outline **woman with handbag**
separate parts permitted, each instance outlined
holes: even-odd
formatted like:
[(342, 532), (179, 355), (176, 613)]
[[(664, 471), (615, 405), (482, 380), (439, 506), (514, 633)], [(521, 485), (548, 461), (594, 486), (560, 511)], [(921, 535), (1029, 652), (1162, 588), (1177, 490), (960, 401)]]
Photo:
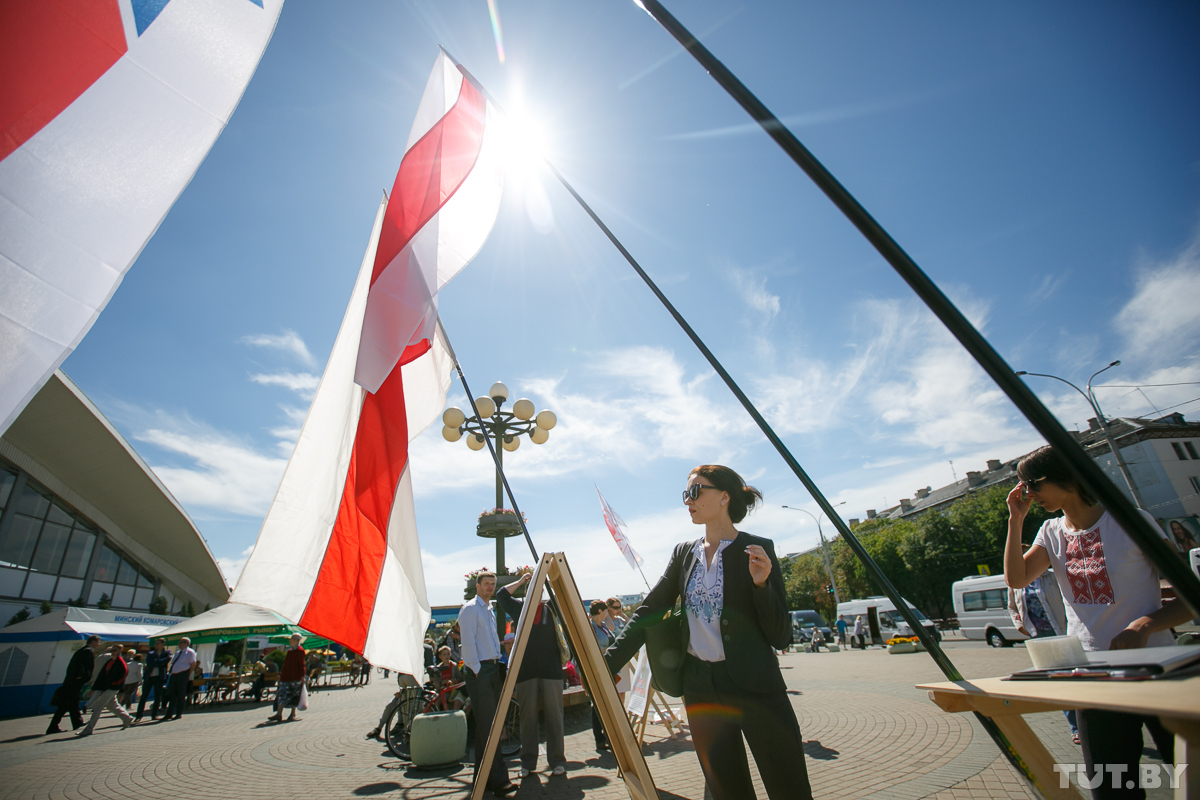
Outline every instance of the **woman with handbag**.
[[(696, 752), (713, 800), (742, 800), (756, 797), (743, 741), (749, 744), (770, 800), (812, 799), (798, 723), (787, 693), (774, 649), (786, 647), (792, 634), (781, 571), (770, 540), (740, 532), (734, 527), (762, 497), (728, 466), (702, 465), (692, 470), (682, 497), (694, 524), (706, 526), (704, 538), (676, 545), (666, 571), (604, 657), (614, 675), (646, 642), (648, 630), (666, 618), (680, 620), (680, 657), (674, 661), (658, 653), (658, 663), (682, 663), (681, 688)], [(684, 613), (672, 618), (669, 612), (682, 597)], [(677, 676), (656, 675), (666, 686)], [(651, 635), (651, 644), (666, 637)]]

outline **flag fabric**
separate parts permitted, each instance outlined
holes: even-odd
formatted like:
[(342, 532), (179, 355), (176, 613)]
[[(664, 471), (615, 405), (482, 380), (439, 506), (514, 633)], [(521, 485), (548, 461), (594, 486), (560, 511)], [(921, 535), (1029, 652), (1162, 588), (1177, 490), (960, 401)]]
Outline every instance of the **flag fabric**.
[(128, 270), (199, 166), (234, 111), (273, 33), (283, 0), (8, 0), (0, 5), (0, 247), (0, 425), (1, 434), (89, 330)]
[[(408, 442), (441, 415), (450, 383), (452, 359), (435, 326), (437, 291), (479, 250), (496, 220), (503, 176), (491, 144), (493, 114), (480, 91), (442, 53), (427, 84), (391, 196), (381, 203), (348, 308), (316, 395), (276, 495), (231, 600), (274, 610), (312, 632), (363, 654), (370, 663), (418, 676), (423, 672), (423, 638), (430, 616), (421, 562), (408, 459)], [(469, 105), (471, 120), (463, 121), (463, 102)], [(370, 374), (370, 386), (355, 377)]]
[(596, 485), (597, 494), (599, 498), (603, 517), (610, 534), (632, 569), (639, 569), (643, 563), (643, 559), (632, 547), (624, 530), (625, 524), (621, 518), (609, 505)]

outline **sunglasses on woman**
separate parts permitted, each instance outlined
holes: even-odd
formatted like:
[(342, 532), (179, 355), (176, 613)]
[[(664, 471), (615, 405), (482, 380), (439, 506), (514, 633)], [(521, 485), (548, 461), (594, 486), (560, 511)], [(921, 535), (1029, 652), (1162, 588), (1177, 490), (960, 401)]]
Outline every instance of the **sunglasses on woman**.
[(1027, 480), (1022, 480), (1021, 483), (1028, 492), (1038, 492), (1042, 484), (1049, 480), (1045, 477)]
[(684, 503), (686, 503), (690, 500), (694, 501), (698, 499), (701, 491), (707, 489), (717, 489), (717, 487), (710, 485), (692, 484), (688, 489), (682, 492), (682, 498)]

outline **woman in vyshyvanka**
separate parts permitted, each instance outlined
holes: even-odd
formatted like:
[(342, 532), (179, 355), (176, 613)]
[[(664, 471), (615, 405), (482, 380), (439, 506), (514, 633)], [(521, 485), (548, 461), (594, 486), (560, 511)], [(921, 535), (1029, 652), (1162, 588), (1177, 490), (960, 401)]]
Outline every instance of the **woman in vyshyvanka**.
[(682, 597), (687, 619), (682, 626), (684, 646), (683, 697), (695, 749), (713, 800), (750, 800), (756, 797), (743, 740), (749, 745), (770, 800), (812, 800), (799, 726), (775, 654), (790, 643), (791, 627), (781, 571), (771, 541), (735, 529), (762, 495), (727, 466), (703, 465), (691, 470), (682, 499), (694, 524), (705, 526), (705, 536), (676, 545), (666, 571), (605, 655), (610, 670), (615, 674), (645, 642), (645, 626), (638, 621), (659, 618)]
[[(1178, 598), (1163, 604), (1157, 569), (1117, 522), (1075, 478), (1063, 458), (1048, 445), (1023, 458), (1016, 469), (1020, 482), (1008, 495), (1009, 522), (1004, 557), (1004, 577), (1009, 587), (1020, 590), (1052, 568), (1065, 602), (1068, 635), (1076, 635), (1086, 651), (1098, 651), (1172, 645), (1175, 641), (1168, 628), (1188, 621), (1194, 615)], [(1164, 729), (1157, 717), (1081, 708), (1076, 715), (1089, 784), (1096, 774), (1119, 764), (1126, 765), (1126, 775), (1137, 776), (1143, 746), (1143, 724), (1150, 730), (1165, 763), (1173, 762), (1174, 737)], [(1022, 527), (1031, 504), (1036, 501), (1047, 513), (1063, 512), (1045, 521), (1027, 551), (1022, 552)], [(1146, 793), (1136, 785), (1115, 788), (1104, 778), (1092, 792), (1094, 800), (1142, 800)], [(1165, 536), (1149, 514), (1141, 512), (1159, 533)]]

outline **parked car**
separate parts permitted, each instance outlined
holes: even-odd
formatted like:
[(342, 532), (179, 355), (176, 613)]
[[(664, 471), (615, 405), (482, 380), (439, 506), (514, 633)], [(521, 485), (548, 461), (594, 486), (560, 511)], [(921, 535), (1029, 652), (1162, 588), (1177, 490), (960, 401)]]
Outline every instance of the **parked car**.
[(832, 643), (836, 640), (830, 628), (819, 613), (814, 610), (796, 610), (790, 612), (792, 618), (793, 636), (793, 641), (797, 643), (808, 643), (811, 639), (813, 630), (820, 629), (826, 643)]
[(993, 647), (1012, 646), (1015, 642), (1027, 640), (1027, 636), (1017, 631), (1008, 610), (1009, 590), (1002, 575), (970, 575), (952, 585), (953, 606), (959, 622), (960, 633), (967, 639), (987, 641)]

